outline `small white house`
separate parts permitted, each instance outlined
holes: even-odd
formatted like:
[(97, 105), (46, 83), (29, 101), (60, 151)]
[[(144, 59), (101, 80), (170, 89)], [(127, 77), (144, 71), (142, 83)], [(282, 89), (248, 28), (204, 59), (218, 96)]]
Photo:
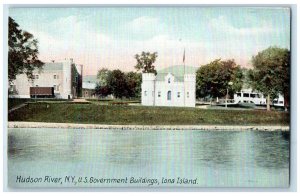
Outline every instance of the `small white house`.
[(273, 101), (273, 105), (276, 106), (282, 106), (283, 108), (284, 104), (284, 97), (281, 95), (279, 95), (277, 99), (276, 97)]
[(237, 103), (254, 103), (256, 105), (265, 105), (266, 103), (266, 99), (263, 95), (262, 93), (254, 91), (251, 89), (242, 89), (241, 91), (234, 94), (234, 102)]
[(165, 106), (188, 107), (195, 107), (196, 93), (196, 78), (195, 74), (196, 68), (180, 65), (178, 66), (174, 66), (158, 71), (157, 75), (150, 73), (142, 73), (142, 105), (149, 106)]
[[(267, 101), (263, 94), (259, 92), (253, 90), (249, 88), (250, 89), (242, 89), (241, 91), (234, 94), (234, 103), (253, 103), (256, 105), (266, 105)], [(277, 99), (276, 97), (272, 102), (274, 106), (284, 106), (284, 100), (283, 96), (279, 94)]]
[[(32, 80), (28, 79), (26, 74), (20, 74), (16, 76), (16, 79), (9, 84), (9, 97), (14, 98), (28, 98), (33, 97), (40, 96), (44, 97), (49, 96), (56, 98), (68, 99), (75, 98), (80, 96), (82, 85), (82, 65), (75, 64), (72, 59), (66, 59), (61, 62), (55, 62), (45, 63), (41, 70), (37, 69), (33, 70), (34, 79)], [(49, 88), (54, 89), (50, 96), (50, 94), (37, 95), (34, 90), (39, 91)]]

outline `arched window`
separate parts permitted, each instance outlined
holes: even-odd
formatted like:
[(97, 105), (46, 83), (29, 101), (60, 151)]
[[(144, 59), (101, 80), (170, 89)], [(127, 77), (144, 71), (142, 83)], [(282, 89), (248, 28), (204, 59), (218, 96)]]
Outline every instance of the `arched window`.
[(169, 78), (168, 78), (168, 82), (169, 84), (171, 79)]
[(168, 91), (167, 94), (167, 100), (171, 100), (171, 91)]

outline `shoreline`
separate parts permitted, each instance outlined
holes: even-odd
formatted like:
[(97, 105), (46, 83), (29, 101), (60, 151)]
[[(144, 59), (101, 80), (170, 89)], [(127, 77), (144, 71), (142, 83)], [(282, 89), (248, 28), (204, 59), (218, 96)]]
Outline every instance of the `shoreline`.
[(28, 122), (12, 121), (8, 121), (8, 128), (45, 128), (78, 129), (105, 129), (112, 130), (110, 129), (129, 130), (197, 130), (208, 131), (206, 130), (215, 131), (271, 131), (281, 131), (290, 132), (290, 126), (274, 125), (116, 125), (94, 124), (86, 124), (64, 123), (56, 123), (34, 122)]

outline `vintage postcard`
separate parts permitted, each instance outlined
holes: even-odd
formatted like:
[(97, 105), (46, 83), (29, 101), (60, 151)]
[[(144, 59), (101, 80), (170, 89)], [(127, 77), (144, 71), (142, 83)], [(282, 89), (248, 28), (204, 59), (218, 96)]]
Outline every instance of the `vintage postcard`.
[(10, 6), (8, 10), (8, 30), (7, 89), (8, 93), (7, 162), (7, 182), (10, 189), (23, 188), (137, 187), (152, 188), (170, 187), (195, 188), (225, 187), (244, 188), (287, 188), (290, 184), (290, 117), (291, 15), (290, 7), (154, 6), (29, 7), (18, 7)]

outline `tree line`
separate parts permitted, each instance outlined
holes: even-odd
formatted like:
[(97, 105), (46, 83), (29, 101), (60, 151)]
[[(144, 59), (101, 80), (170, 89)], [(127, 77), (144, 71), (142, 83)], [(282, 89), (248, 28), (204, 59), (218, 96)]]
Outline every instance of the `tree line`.
[(98, 71), (97, 76), (98, 81), (96, 85), (95, 92), (95, 94), (99, 96), (100, 97), (105, 97), (109, 95), (113, 95), (116, 98), (140, 98), (141, 91), (142, 75), (143, 74), (135, 72), (131, 72), (125, 73), (118, 69), (114, 70), (110, 70), (103, 68)]
[(289, 104), (290, 94), (290, 51), (287, 49), (274, 46), (261, 51), (256, 55), (252, 56), (251, 63), (252, 61), (253, 68), (249, 69), (242, 68), (233, 61), (235, 60), (229, 60), (223, 61), (220, 59), (215, 60), (205, 65), (203, 65), (196, 71), (196, 94), (198, 98), (210, 97), (208, 98), (224, 97), (227, 93), (227, 89), (230, 96), (239, 91), (246, 86), (262, 93), (267, 99), (267, 110), (270, 110), (271, 100), (277, 98), (280, 93), (284, 98), (284, 105), (286, 109)]
[[(207, 97), (209, 98), (224, 97), (227, 93), (232, 96), (236, 92), (241, 90), (245, 84), (249, 87), (262, 93), (267, 97), (267, 109), (270, 110), (270, 100), (275, 98), (280, 94), (284, 95), (285, 106), (289, 106), (290, 90), (290, 50), (273, 46), (261, 51), (251, 59), (253, 67), (250, 69), (241, 68), (233, 59), (225, 60), (217, 59), (207, 64), (200, 66), (196, 72), (196, 98), (202, 98)], [(103, 69), (99, 70), (97, 76), (99, 80), (95, 90), (96, 94), (103, 97), (111, 94), (118, 98), (139, 98), (141, 95), (141, 88), (142, 76), (140, 72), (145, 73), (157, 73), (154, 64), (158, 56), (156, 52), (152, 53), (148, 52), (143, 52), (140, 54), (135, 54), (136, 63), (135, 68), (137, 72), (130, 72), (126, 73), (119, 70), (113, 70)], [(9, 81), (13, 81), (18, 74), (26, 74), (29, 79), (33, 79), (33, 70), (38, 68), (41, 69), (44, 63), (38, 59), (38, 42), (31, 33), (20, 29), (19, 25), (9, 16), (9, 35), (8, 44), (9, 48), (8, 55), (8, 77)]]

